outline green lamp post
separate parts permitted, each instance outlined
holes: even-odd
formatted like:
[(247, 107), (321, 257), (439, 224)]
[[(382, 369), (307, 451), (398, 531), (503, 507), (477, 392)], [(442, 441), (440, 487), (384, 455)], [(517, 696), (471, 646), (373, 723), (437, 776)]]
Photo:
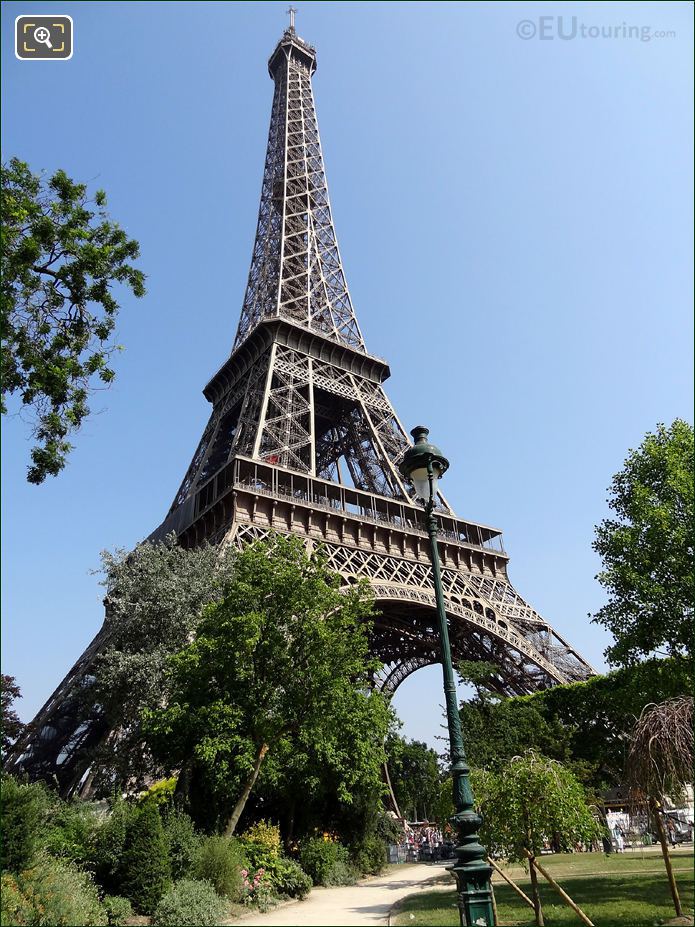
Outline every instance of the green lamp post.
[(477, 831), (483, 819), (475, 812), (468, 767), (464, 749), (452, 663), (447, 620), (443, 594), (437, 540), (438, 527), (434, 513), (438, 480), (448, 469), (449, 463), (438, 448), (427, 441), (429, 430), (421, 425), (410, 431), (416, 443), (405, 453), (399, 468), (402, 474), (413, 483), (416, 494), (425, 504), (426, 525), (430, 540), (430, 551), (436, 600), (443, 672), (453, 786), (454, 815), (451, 820), (457, 834), (456, 861), (452, 869), (456, 878), (461, 927), (493, 927), (494, 919), (490, 879), (493, 868), (487, 863), (486, 853), (479, 841)]

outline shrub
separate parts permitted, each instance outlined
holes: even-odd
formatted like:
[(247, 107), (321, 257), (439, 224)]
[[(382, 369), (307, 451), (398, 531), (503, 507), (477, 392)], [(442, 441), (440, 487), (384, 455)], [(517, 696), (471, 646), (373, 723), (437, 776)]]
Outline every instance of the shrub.
[(320, 838), (312, 838), (302, 844), (300, 851), (300, 864), (311, 878), (314, 885), (345, 885), (354, 884), (356, 877), (354, 870), (350, 863), (348, 850), (340, 843)]
[(4, 872), (1, 877), (0, 890), (0, 924), (4, 927), (8, 925), (16, 925), (16, 927), (24, 927), (35, 923), (35, 910), (33, 905), (20, 889), (15, 875), (9, 872)]
[(279, 827), (262, 820), (251, 826), (240, 838), (250, 869), (256, 870), (260, 869), (271, 870), (275, 862), (281, 858), (281, 841)]
[(111, 812), (102, 822), (95, 839), (94, 860), (95, 877), (98, 883), (107, 894), (118, 895), (121, 891), (123, 854), (127, 836), (134, 823), (138, 810), (117, 797), (112, 805)]
[(121, 889), (122, 893), (131, 900), (135, 909), (141, 914), (151, 914), (170, 885), (170, 867), (161, 819), (156, 805), (147, 802), (138, 813), (128, 832), (123, 855)]
[(279, 827), (265, 820), (261, 820), (253, 825), (245, 831), (241, 838), (245, 845), (251, 845), (263, 848), (267, 859), (278, 859), (281, 855), (281, 840)]
[(201, 838), (196, 832), (191, 818), (183, 812), (173, 809), (166, 814), (163, 822), (164, 832), (171, 868), (172, 878), (177, 881), (190, 875), (193, 869), (201, 847)]
[(37, 784), (23, 784), (8, 776), (2, 776), (2, 821), (3, 837), (0, 853), (0, 869), (20, 872), (30, 865), (39, 846), (49, 802), (48, 797), (43, 787)]
[(341, 859), (336, 861), (330, 871), (326, 885), (337, 886), (341, 886), (354, 885), (359, 877), (359, 874), (351, 862)]
[(243, 880), (243, 903), (247, 905), (256, 905), (262, 913), (270, 910), (274, 899), (274, 894), (272, 885), (269, 876), (262, 867), (253, 873), (248, 872), (246, 869), (242, 869), (241, 873)]
[(242, 847), (238, 841), (220, 836), (212, 836), (205, 839), (202, 843), (193, 871), (197, 879), (209, 881), (219, 894), (227, 897), (233, 901), (240, 902), (243, 897), (243, 879), (240, 871), (248, 866)]
[(130, 901), (126, 898), (120, 896), (106, 895), (103, 899), (103, 905), (106, 911), (108, 919), (108, 924), (114, 927), (123, 927), (127, 920), (131, 918), (133, 913)]
[(99, 901), (97, 890), (90, 876), (79, 870), (70, 861), (40, 855), (33, 866), (16, 876), (3, 876), (2, 889), (2, 925), (50, 925), (54, 927), (95, 927), (108, 924), (107, 914)]
[(221, 922), (228, 914), (226, 903), (221, 899), (210, 882), (202, 880), (192, 880), (186, 879), (178, 882), (166, 892), (156, 908), (153, 921), (157, 927), (213, 927)]
[(387, 861), (386, 846), (382, 839), (375, 835), (368, 835), (352, 848), (352, 861), (359, 873), (377, 875), (383, 871)]
[(382, 811), (377, 814), (374, 830), (375, 836), (380, 837), (384, 844), (400, 844), (404, 836), (404, 827), (400, 821), (387, 812)]
[(138, 800), (138, 804), (142, 806), (146, 803), (152, 803), (158, 806), (164, 806), (172, 804), (177, 781), (176, 776), (171, 778), (159, 780), (151, 785), (147, 790), (140, 794)]
[(94, 869), (97, 838), (100, 828), (100, 817), (94, 805), (77, 799), (69, 802), (57, 801), (52, 807), (48, 816), (48, 823), (44, 845), (51, 855), (71, 860), (83, 867)]
[(290, 897), (302, 899), (308, 895), (312, 886), (312, 879), (294, 859), (278, 858), (267, 872), (275, 890), (279, 893)]

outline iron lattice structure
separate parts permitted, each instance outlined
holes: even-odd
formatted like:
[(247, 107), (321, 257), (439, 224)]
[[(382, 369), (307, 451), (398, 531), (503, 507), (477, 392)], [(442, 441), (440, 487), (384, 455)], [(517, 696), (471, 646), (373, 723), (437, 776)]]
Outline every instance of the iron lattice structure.
[[(194, 545), (206, 540), (240, 546), (275, 531), (299, 535), (309, 545), (322, 542), (332, 566), (349, 584), (365, 576), (373, 587), (379, 611), (371, 645), (385, 666), (377, 685), (390, 695), (414, 670), (439, 661), (433, 581), (421, 511), (396, 466), (410, 442), (381, 385), (391, 373), (385, 361), (368, 353), (352, 307), (333, 224), (312, 89), (317, 54), (291, 27), (283, 35), (268, 63), (275, 85), (256, 236), (241, 317), (231, 355), (203, 390), (212, 407), (210, 419), (166, 519), (150, 537), (157, 540), (174, 531), (183, 545)], [(592, 675), (593, 669), (514, 589), (507, 575), (508, 558), (498, 530), (458, 518), (441, 495), (438, 505), (443, 580), (454, 660), (487, 660), (499, 667), (492, 684), (502, 693), (521, 694)], [(84, 781), (90, 750), (106, 734), (96, 714), (85, 716), (83, 690), (89, 683), (89, 665), (104, 641), (102, 630), (35, 719), (15, 754), (15, 764), (37, 777), (56, 778), (64, 792), (72, 792)]]

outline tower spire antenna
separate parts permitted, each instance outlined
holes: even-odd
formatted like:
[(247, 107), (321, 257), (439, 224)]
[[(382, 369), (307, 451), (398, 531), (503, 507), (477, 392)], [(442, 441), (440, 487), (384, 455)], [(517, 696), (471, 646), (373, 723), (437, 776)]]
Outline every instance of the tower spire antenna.
[(295, 32), (295, 14), (297, 13), (297, 9), (292, 6), (290, 6), (287, 11), (286, 11), (290, 18), (290, 24), (289, 28), (291, 32)]

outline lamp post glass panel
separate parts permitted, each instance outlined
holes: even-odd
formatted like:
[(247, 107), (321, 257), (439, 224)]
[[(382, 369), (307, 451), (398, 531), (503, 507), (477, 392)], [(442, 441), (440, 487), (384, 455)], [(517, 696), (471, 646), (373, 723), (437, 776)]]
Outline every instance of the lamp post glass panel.
[(421, 425), (411, 431), (415, 444), (404, 454), (400, 467), (401, 473), (413, 483), (417, 496), (424, 501), (426, 525), (429, 537), (441, 649), (453, 787), (454, 814), (451, 820), (457, 835), (456, 861), (452, 869), (456, 879), (461, 924), (465, 927), (492, 927), (494, 921), (490, 880), (492, 869), (486, 860), (486, 853), (479, 841), (477, 831), (483, 819), (475, 812), (467, 762), (464, 750), (452, 663), (447, 620), (442, 587), (437, 538), (438, 529), (434, 511), (436, 503), (438, 481), (448, 469), (449, 463), (438, 448), (427, 441), (429, 430)]

